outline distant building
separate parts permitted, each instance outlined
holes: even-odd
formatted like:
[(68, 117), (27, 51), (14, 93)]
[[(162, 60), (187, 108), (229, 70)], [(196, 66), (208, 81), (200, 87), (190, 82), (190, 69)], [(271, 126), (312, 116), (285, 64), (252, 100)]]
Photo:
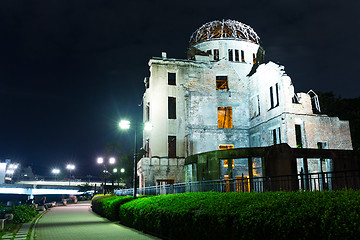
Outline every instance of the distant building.
[[(143, 132), (143, 144), (147, 154), (138, 162), (138, 174), (140, 178), (140, 187), (180, 182), (184, 182), (185, 178), (184, 170), (185, 158), (193, 155), (210, 151), (240, 148), (265, 147), (286, 142), (290, 147), (295, 148), (352, 149), (352, 146), (348, 121), (341, 121), (336, 117), (332, 117), (322, 114), (316, 94), (312, 91), (305, 93), (295, 93), (291, 78), (284, 72), (284, 67), (272, 62), (264, 63), (264, 51), (260, 45), (260, 38), (250, 26), (232, 20), (207, 22), (192, 34), (187, 59), (171, 59), (164, 52), (161, 57), (154, 57), (149, 61), (150, 77), (145, 79), (146, 90), (143, 97), (143, 122), (150, 121), (153, 127), (151, 132)], [(229, 162), (225, 159), (218, 163), (220, 179), (232, 178), (249, 175), (249, 164), (248, 160), (234, 159), (232, 163), (232, 176), (228, 175)], [(251, 167), (254, 175), (262, 176), (261, 159), (254, 158)], [(196, 165), (186, 165), (187, 180), (191, 180)], [(331, 162), (326, 162), (321, 167), (331, 171)], [(319, 168), (319, 164), (314, 162), (309, 168)], [(300, 162), (298, 168), (302, 168)]]

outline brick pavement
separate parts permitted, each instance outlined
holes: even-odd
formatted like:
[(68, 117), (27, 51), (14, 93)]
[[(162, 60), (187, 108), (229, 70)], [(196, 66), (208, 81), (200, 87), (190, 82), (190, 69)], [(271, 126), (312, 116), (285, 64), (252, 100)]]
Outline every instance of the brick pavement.
[(90, 205), (90, 203), (83, 203), (79, 203), (66, 206), (61, 206), (53, 208), (41, 217), (35, 227), (35, 239), (40, 240), (58, 240), (67, 239), (65, 240), (104, 239), (108, 240), (115, 239), (137, 240), (158, 239), (158, 238), (143, 233), (116, 223), (108, 221), (108, 220), (99, 216), (92, 212)]

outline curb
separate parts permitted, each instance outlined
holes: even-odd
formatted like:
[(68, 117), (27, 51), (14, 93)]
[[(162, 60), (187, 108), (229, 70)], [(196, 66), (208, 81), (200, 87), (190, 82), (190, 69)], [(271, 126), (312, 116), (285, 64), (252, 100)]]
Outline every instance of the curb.
[(35, 238), (35, 229), (36, 225), (40, 219), (48, 210), (44, 211), (37, 217), (37, 218), (33, 220), (31, 225), (29, 231), (31, 231), (30, 240), (34, 240)]

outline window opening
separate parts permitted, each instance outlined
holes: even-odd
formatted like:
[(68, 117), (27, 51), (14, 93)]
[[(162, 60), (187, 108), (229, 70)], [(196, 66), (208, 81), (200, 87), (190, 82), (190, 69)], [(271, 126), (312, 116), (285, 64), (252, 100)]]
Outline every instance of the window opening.
[(171, 158), (176, 158), (176, 136), (168, 136), (168, 157)]
[(297, 148), (301, 148), (303, 147), (302, 142), (301, 126), (301, 125), (296, 124), (295, 127), (296, 142), (296, 146)]
[(235, 51), (235, 61), (238, 62), (239, 62), (239, 51), (237, 48)]
[(171, 119), (176, 119), (176, 98), (174, 97), (168, 97), (168, 118)]
[(214, 59), (215, 61), (219, 61), (219, 49), (214, 49)]
[(168, 72), (168, 85), (176, 85), (176, 73), (174, 73)]
[(254, 52), (253, 54), (253, 64), (257, 63), (256, 62), (256, 57)]
[(206, 53), (208, 55), (212, 55), (211, 50), (207, 50)]
[(218, 128), (233, 128), (232, 110), (232, 107), (218, 107)]
[(216, 90), (229, 89), (228, 86), (228, 80), (227, 76), (216, 76)]
[(321, 113), (319, 101), (318, 96), (313, 90), (310, 90), (307, 94), (311, 97), (312, 109), (314, 114), (318, 114)]
[(270, 90), (270, 109), (274, 108), (274, 104), (273, 93), (273, 88), (271, 85)]
[(279, 88), (278, 83), (275, 84), (276, 96), (276, 103), (275, 107), (279, 106)]
[(281, 142), (281, 130), (279, 126), (278, 128), (276, 128), (270, 131), (272, 132), (273, 145), (280, 144)]
[(241, 49), (241, 61), (244, 62), (245, 62), (244, 53), (243, 49), (242, 51)]
[(228, 49), (228, 59), (229, 61), (233, 61), (233, 49)]
[(270, 88), (270, 109), (274, 108), (278, 106), (279, 106), (279, 98), (278, 83), (276, 83), (275, 86), (275, 97), (274, 94), (274, 89), (272, 85)]
[(260, 115), (260, 108), (259, 95), (257, 95), (253, 97), (250, 100), (250, 107), (251, 119), (252, 119)]
[(150, 103), (147, 103), (146, 108), (145, 121), (150, 121)]

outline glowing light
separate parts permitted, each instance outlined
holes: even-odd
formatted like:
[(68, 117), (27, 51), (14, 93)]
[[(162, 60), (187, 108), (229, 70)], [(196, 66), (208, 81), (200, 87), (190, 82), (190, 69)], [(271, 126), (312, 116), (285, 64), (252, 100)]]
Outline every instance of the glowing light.
[(119, 127), (122, 129), (129, 129), (130, 127), (130, 121), (126, 120), (121, 120), (119, 124)]
[(144, 130), (149, 131), (153, 130), (152, 129), (152, 124), (149, 122), (145, 122), (144, 129)]
[(58, 169), (52, 169), (52, 173), (55, 174), (59, 174), (60, 172), (60, 170)]
[(100, 158), (97, 158), (97, 163), (99, 164), (103, 164), (104, 161), (102, 157), (98, 157)]
[(113, 173), (117, 173), (118, 171), (117, 167), (116, 169), (115, 167), (113, 170)]
[(120, 172), (123, 173), (125, 172), (125, 169), (123, 168), (121, 168)]
[(75, 169), (75, 165), (71, 164), (69, 164), (65, 167), (70, 170), (74, 170)]
[(115, 164), (115, 160), (116, 161), (114, 157), (111, 157), (109, 160), (110, 165), (111, 164)]

